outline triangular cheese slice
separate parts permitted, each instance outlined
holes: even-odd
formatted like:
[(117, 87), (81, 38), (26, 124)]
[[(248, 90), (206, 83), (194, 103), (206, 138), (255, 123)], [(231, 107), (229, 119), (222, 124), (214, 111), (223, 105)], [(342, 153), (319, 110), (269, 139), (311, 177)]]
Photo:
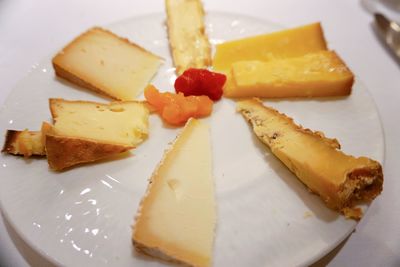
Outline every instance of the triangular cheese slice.
[(71, 42), (53, 58), (52, 62), (56, 75), (78, 85), (110, 97), (116, 100), (134, 100), (138, 94), (142, 91), (156, 73), (163, 60), (159, 57), (141, 47), (102, 28), (95, 27), (82, 34)]
[(293, 119), (270, 107), (266, 106), (258, 99), (248, 99), (237, 102), (237, 108), (251, 125), (255, 134), (271, 151), (279, 159), (313, 192), (319, 195), (325, 202), (328, 207), (343, 212), (347, 217), (358, 219), (363, 215), (357, 205), (360, 200), (369, 202), (382, 192), (383, 178), (382, 168), (379, 162), (366, 157), (355, 157), (344, 153), (340, 150), (340, 145), (336, 139), (327, 138), (322, 132), (306, 129), (294, 123)]
[(186, 125), (183, 131), (176, 140), (171, 149), (166, 152), (163, 159), (153, 174), (146, 194), (142, 201), (137, 215), (132, 237), (135, 248), (145, 254), (166, 260), (186, 264), (192, 266), (209, 266), (211, 262), (216, 217), (212, 168), (212, 160), (210, 144), (210, 138), (208, 126), (195, 119), (190, 119)]

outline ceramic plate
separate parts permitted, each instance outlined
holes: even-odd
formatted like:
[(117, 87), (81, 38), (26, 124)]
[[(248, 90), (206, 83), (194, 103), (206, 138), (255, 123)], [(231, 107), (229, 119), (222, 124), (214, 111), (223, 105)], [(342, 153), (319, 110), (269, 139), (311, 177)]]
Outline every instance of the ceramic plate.
[[(6, 218), (24, 240), (40, 253), (57, 264), (68, 266), (159, 266), (166, 264), (147, 257), (136, 254), (131, 244), (131, 229), (136, 211), (147, 186), (147, 181), (169, 143), (179, 134), (180, 129), (164, 127), (161, 121), (155, 114), (150, 117), (150, 138), (126, 157), (80, 166), (61, 173), (51, 172), (45, 159), (28, 159), (6, 155), (0, 156), (0, 188), (2, 209)], [(235, 112), (235, 102), (223, 99), (215, 104), (212, 116), (205, 119), (211, 127), (218, 219), (215, 237), (214, 266), (287, 266), (306, 265), (321, 257), (332, 249), (354, 229), (356, 221), (346, 219), (327, 208), (317, 196), (311, 194), (282, 163), (273, 156), (254, 136), (245, 120)], [(382, 162), (384, 142), (379, 118), (373, 100), (365, 87), (357, 79), (350, 97), (329, 99), (302, 99), (265, 101), (269, 105), (292, 117), (305, 127), (322, 131), (329, 137), (335, 137), (340, 141), (345, 152), (355, 155), (365, 155)], [(42, 121), (50, 121), (48, 102), (49, 97), (102, 101), (108, 100), (55, 77), (50, 56), (40, 64), (34, 66), (28, 76), (19, 83), (8, 98), (1, 111), (0, 120), (0, 132), (5, 133), (6, 129), (39, 129)], [(169, 51), (164, 14), (156, 14), (122, 21), (105, 27), (165, 58), (165, 62), (153, 82), (161, 91), (172, 91), (175, 77)], [(207, 17), (207, 30), (213, 44), (227, 40), (276, 30), (280, 28), (274, 24), (239, 15), (232, 15), (210, 12)]]

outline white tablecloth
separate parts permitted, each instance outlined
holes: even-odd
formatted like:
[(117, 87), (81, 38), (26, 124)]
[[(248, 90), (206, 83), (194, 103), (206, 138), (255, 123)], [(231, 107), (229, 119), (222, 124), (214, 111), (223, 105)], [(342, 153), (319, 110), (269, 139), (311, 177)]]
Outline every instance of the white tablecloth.
[[(352, 235), (336, 249), (315, 265), (320, 266), (400, 266), (400, 202), (398, 198), (400, 191), (400, 182), (397, 169), (400, 163), (400, 67), (377, 38), (372, 26), (373, 17), (357, 0), (284, 0), (276, 1), (254, 0), (203, 0), (206, 10), (221, 11), (248, 15), (268, 20), (289, 27), (321, 20), (329, 44), (342, 56), (353, 71), (368, 87), (377, 104), (384, 129), (386, 146), (384, 167), (385, 181), (383, 194), (374, 202)], [(149, 0), (145, 1), (123, 0), (108, 1), (102, 0), (77, 0), (61, 1), (43, 0), (39, 1), (19, 0), (1, 0), (0, 5), (0, 103), (3, 103), (15, 84), (26, 75), (32, 66), (64, 45), (80, 32), (94, 25), (103, 25), (129, 17), (138, 15), (164, 11), (164, 0)], [(30, 265), (43, 266), (47, 264), (16, 235), (10, 226), (5, 227), (6, 222), (0, 219), (0, 266), (26, 266)]]

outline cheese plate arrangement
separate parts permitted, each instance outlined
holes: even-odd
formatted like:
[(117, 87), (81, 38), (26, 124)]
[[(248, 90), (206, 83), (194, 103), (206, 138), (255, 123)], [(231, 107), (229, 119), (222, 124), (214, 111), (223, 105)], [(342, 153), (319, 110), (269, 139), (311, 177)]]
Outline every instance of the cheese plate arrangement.
[[(384, 139), (378, 113), (368, 90), (350, 70), (336, 52), (327, 50), (320, 23), (285, 31), (274, 23), (240, 15), (203, 11), (197, 0), (183, 9), (199, 18), (193, 23), (172, 3), (180, 1), (167, 1), (167, 13), (142, 16), (87, 30), (37, 65), (12, 91), (0, 113), (0, 132), (8, 134), (0, 140), (4, 145), (0, 159), (1, 209), (13, 228), (36, 251), (57, 265), (68, 266), (161, 266), (179, 264), (194, 266), (306, 266), (316, 261), (334, 248), (352, 232), (368, 205), (382, 190), (382, 172)], [(206, 96), (191, 82), (198, 81), (205, 78)], [(261, 53), (260, 59), (252, 54), (260, 45), (274, 51)], [(306, 34), (314, 41), (304, 45), (293, 45)], [(224, 85), (224, 94), (210, 90), (210, 85)], [(188, 58), (185, 53), (195, 54), (195, 60)], [(291, 51), (281, 57), (279, 51)], [(243, 100), (243, 98), (264, 97), (260, 99)], [(195, 91), (194, 95), (187, 96), (188, 90)], [(275, 44), (283, 36), (286, 41)], [(195, 45), (185, 44), (193, 39)]]

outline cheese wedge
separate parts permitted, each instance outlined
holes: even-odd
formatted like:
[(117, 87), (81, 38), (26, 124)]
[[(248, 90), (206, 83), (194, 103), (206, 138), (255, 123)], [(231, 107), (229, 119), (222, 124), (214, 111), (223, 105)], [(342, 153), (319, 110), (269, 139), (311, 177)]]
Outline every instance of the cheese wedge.
[(217, 71), (227, 72), (230, 70), (232, 63), (239, 61), (247, 61), (252, 60), (267, 61), (274, 58), (283, 58), (300, 56), (309, 53), (327, 49), (326, 43), (320, 23), (315, 23), (304, 26), (267, 34), (244, 38), (242, 39), (225, 42), (216, 46), (216, 52), (213, 61), (213, 68)]
[(106, 30), (99, 28), (92, 28), (75, 39), (53, 58), (53, 65), (56, 75), (78, 85), (107, 96), (117, 100), (134, 100), (138, 94), (142, 91), (156, 73), (162, 62), (161, 58), (142, 48), (135, 44), (131, 43), (126, 39), (121, 38)]
[(131, 101), (123, 102), (115, 102), (108, 104), (84, 101), (69, 101), (61, 99), (50, 99), (50, 109), (54, 122), (54, 126), (41, 127), (46, 133), (45, 143), (48, 161), (51, 168), (55, 170), (60, 170), (81, 163), (94, 161), (126, 151), (135, 147), (145, 140), (148, 134), (148, 121), (149, 111), (144, 103)]
[(207, 125), (195, 119), (190, 119), (183, 130), (174, 143), (171, 149), (166, 152), (163, 159), (154, 172), (152, 176), (145, 196), (142, 200), (138, 211), (132, 237), (135, 248), (139, 251), (149, 255), (169, 261), (182, 263), (191, 266), (210, 266), (211, 262), (216, 217), (212, 168), (212, 164), (209, 129)]
[(205, 68), (211, 64), (211, 47), (205, 31), (204, 20), (204, 12), (201, 0), (165, 0), (166, 6), (168, 31), (170, 46), (177, 74), (182, 74), (187, 68)]
[(36, 156), (44, 156), (45, 154), (44, 144), (42, 142), (42, 135), (40, 131), (31, 131), (25, 130), (21, 131), (13, 130), (7, 130), (5, 142), (2, 151), (3, 152), (16, 155), (22, 155), (25, 157), (29, 157), (33, 155)]
[(330, 208), (343, 212), (348, 217), (360, 216), (363, 214), (355, 207), (356, 201), (372, 201), (382, 190), (383, 178), (382, 167), (378, 162), (366, 157), (355, 157), (347, 155), (339, 150), (340, 146), (336, 139), (328, 139), (320, 132), (314, 132), (296, 125), (292, 119), (271, 108), (265, 106), (257, 99), (238, 101), (237, 108), (250, 123), (256, 136), (266, 145), (270, 148), (271, 152), (278, 158), (313, 192), (319, 195)]
[(284, 59), (272, 60), (267, 62), (255, 61), (245, 61), (237, 62), (232, 64), (231, 72), (228, 77), (231, 81), (227, 83), (223, 90), (226, 97), (261, 97), (265, 98), (288, 97), (317, 97), (340, 96), (349, 95), (354, 81), (354, 77), (352, 73), (345, 64), (334, 51), (320, 51), (313, 53), (307, 54), (303, 56)]

